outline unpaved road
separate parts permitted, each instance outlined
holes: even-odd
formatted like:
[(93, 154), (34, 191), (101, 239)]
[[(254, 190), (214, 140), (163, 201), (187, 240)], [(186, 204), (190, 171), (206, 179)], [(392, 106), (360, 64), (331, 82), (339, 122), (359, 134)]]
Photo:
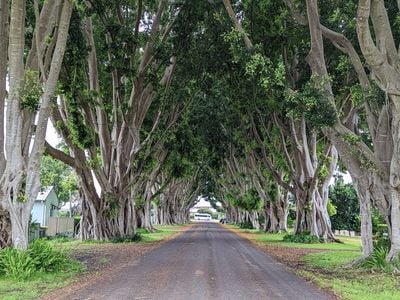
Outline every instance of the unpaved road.
[(139, 261), (128, 264), (116, 274), (110, 277), (104, 276), (91, 285), (73, 294), (69, 294), (65, 299), (171, 299), (175, 300), (198, 299), (292, 299), (296, 300), (305, 299), (334, 299), (334, 298), (298, 277), (284, 266), (252, 246), (249, 242), (217, 224), (211, 223), (198, 223), (177, 238), (146, 254)]

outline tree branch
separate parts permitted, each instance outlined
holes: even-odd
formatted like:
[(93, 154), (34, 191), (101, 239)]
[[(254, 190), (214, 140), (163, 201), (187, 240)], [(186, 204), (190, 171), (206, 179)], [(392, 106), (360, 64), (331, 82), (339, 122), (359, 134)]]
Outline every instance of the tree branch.
[(253, 48), (253, 45), (236, 16), (233, 10), (230, 0), (223, 0), (223, 3), (228, 14), (231, 19), (232, 20), (237, 31), (241, 33), (243, 36), (243, 37), (247, 50), (249, 50)]
[(53, 147), (46, 141), (45, 144), (45, 153), (48, 154), (55, 159), (59, 160), (73, 168), (77, 167), (76, 166), (75, 163), (75, 159), (69, 155), (60, 150), (57, 149)]

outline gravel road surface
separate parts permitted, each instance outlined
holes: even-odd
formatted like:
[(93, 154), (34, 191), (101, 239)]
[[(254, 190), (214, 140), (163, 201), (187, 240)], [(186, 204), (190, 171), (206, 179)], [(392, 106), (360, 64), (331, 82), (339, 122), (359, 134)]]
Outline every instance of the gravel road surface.
[(65, 299), (171, 299), (175, 300), (192, 299), (224, 299), (228, 300), (243, 299), (292, 299), (296, 300), (307, 299), (335, 299), (299, 277), (289, 270), (282, 264), (256, 249), (252, 244), (216, 223), (198, 223), (175, 239), (146, 254), (139, 260), (126, 265), (121, 271), (112, 276), (104, 276), (91, 285), (70, 295)]

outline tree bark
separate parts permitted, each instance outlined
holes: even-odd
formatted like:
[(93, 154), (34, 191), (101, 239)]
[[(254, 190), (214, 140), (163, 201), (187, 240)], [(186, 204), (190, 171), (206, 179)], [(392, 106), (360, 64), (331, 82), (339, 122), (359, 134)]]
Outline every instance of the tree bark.
[[(39, 167), (44, 148), (46, 130), (49, 113), (49, 103), (54, 94), (65, 50), (68, 31), (72, 8), (72, 4), (68, 1), (64, 1), (61, 15), (57, 16), (59, 23), (56, 38), (56, 42), (49, 71), (49, 78), (44, 81), (44, 91), (40, 100), (40, 106), (37, 112), (37, 121), (35, 137), (32, 143), (32, 132), (25, 129), (26, 124), (31, 124), (33, 114), (22, 107), (20, 103), (21, 93), (25, 72), (24, 64), (25, 16), (25, 1), (14, 0), (11, 4), (10, 19), (8, 52), (9, 96), (7, 100), (7, 107), (6, 124), (2, 123), (6, 128), (6, 140), (2, 139), (1, 148), (6, 148), (6, 156), (5, 169), (1, 172), (0, 185), (0, 206), (9, 213), (11, 224), (11, 237), (13, 246), (20, 249), (26, 249), (28, 245), (28, 225), (31, 211), (40, 187), (39, 176)], [(36, 20), (35, 31), (39, 31), (40, 21)], [(32, 144), (30, 153), (27, 152), (27, 145)], [(6, 13), (2, 10), (2, 17)], [(30, 50), (35, 51), (36, 47)]]
[(362, 258), (367, 258), (372, 254), (373, 250), (373, 234), (372, 229), (371, 206), (371, 202), (369, 189), (371, 184), (366, 180), (370, 177), (365, 176), (360, 178), (353, 178), (359, 199), (360, 205), (361, 229), (362, 251)]
[[(151, 131), (143, 137), (142, 126), (159, 87), (167, 88), (171, 81), (176, 61), (173, 57), (169, 66), (165, 66), (164, 75), (157, 86), (147, 80), (150, 74), (158, 72), (164, 66), (158, 59), (154, 50), (158, 42), (164, 43), (170, 31), (170, 24), (165, 25), (162, 21), (169, 6), (168, 1), (159, 1), (158, 8), (153, 16), (151, 30), (145, 37), (147, 38), (146, 46), (130, 54), (134, 65), (139, 60), (139, 66), (135, 73), (127, 79), (120, 67), (113, 66), (109, 73), (109, 86), (102, 86), (99, 73), (102, 67), (98, 59), (94, 31), (96, 27), (90, 17), (85, 19), (84, 35), (89, 51), (87, 59), (89, 89), (95, 93), (95, 105), (90, 105), (82, 99), (82, 113), (86, 125), (93, 129), (95, 134), (94, 145), (83, 151), (71, 140), (71, 133), (68, 129), (68, 110), (64, 100), (53, 113), (53, 123), (65, 125), (59, 131), (71, 150), (73, 155), (67, 160), (74, 159), (79, 163), (74, 165), (81, 182), (90, 193), (83, 200), (87, 202), (86, 209), (82, 213), (87, 214), (82, 231), (87, 227), (85, 238), (106, 239), (116, 236), (131, 235), (137, 225), (151, 227), (150, 219), (153, 182), (147, 182), (146, 177), (151, 175), (153, 169), (145, 170), (147, 160), (157, 159), (156, 153), (163, 140), (155, 140), (152, 134), (162, 126), (166, 132), (178, 118), (178, 109), (156, 113)], [(107, 28), (108, 16), (112, 13), (106, 4), (103, 11), (97, 11), (102, 18), (96, 20)], [(114, 33), (110, 31), (105, 33), (103, 46), (109, 46), (116, 43)], [(132, 10), (118, 19), (119, 25), (126, 26), (125, 22), (130, 22)], [(144, 207), (136, 207), (135, 200), (141, 195), (145, 195)], [(110, 99), (104, 99), (101, 92), (102, 88), (110, 90)], [(140, 24), (143, 15), (139, 6), (137, 14), (136, 24)], [(95, 184), (96, 179), (101, 189), (101, 194), (94, 196)], [(115, 59), (111, 49), (108, 54), (110, 60)], [(95, 2), (90, 2), (94, 10), (99, 8)], [(98, 218), (101, 225), (94, 219), (92, 215)], [(106, 109), (111, 104), (111, 112)], [(97, 156), (100, 150), (101, 159)], [(138, 217), (135, 212), (141, 212)]]

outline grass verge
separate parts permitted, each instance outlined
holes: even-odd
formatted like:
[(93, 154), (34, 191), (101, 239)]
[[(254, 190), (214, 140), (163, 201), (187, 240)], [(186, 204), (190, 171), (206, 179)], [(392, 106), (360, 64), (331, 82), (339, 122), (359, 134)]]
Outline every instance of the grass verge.
[(181, 232), (184, 227), (188, 225), (186, 224), (182, 224), (184, 225), (161, 225), (163, 226), (157, 225), (155, 227), (156, 231), (152, 232), (148, 232), (144, 230), (140, 229), (137, 231), (142, 235), (142, 239), (140, 243), (148, 243), (162, 241), (173, 237), (177, 234)]
[(13, 279), (0, 278), (0, 299), (7, 300), (13, 300), (34, 299), (39, 297), (53, 290), (64, 286), (69, 284), (73, 282), (76, 272), (69, 272), (67, 273), (43, 274), (37, 274), (32, 278), (28, 280), (24, 281), (13, 280)]
[[(99, 272), (105, 268), (112, 267), (116, 262), (120, 262), (129, 252), (139, 256), (143, 253), (153, 248), (152, 244), (170, 239), (179, 233), (183, 231), (186, 225), (169, 225), (167, 226), (156, 226), (156, 231), (150, 232), (139, 230), (142, 237), (142, 241), (135, 243), (128, 243), (116, 244), (108, 242), (84, 241), (60, 239), (50, 240), (46, 242), (57, 248), (65, 249), (71, 256), (80, 261), (88, 266), (84, 275), (89, 275), (98, 276)], [(11, 300), (16, 300), (35, 299), (47, 294), (52, 291), (69, 285), (80, 280), (79, 274), (86, 268), (77, 269), (69, 272), (40, 273), (36, 273), (29, 279), (22, 281), (8, 278), (0, 277), (0, 299)]]
[(283, 242), (283, 236), (286, 234), (273, 234), (267, 233), (257, 230), (244, 230), (229, 224), (228, 227), (243, 237), (248, 239), (254, 243), (263, 251), (273, 256), (279, 260), (293, 268), (293, 270), (301, 276), (312, 281), (321, 287), (330, 291), (341, 299), (368, 300), (383, 300), (400, 299), (400, 276), (391, 274), (376, 272), (367, 269), (347, 267), (349, 263), (361, 255), (361, 242), (359, 238), (342, 237), (338, 238), (344, 243), (328, 243), (304, 244)]

